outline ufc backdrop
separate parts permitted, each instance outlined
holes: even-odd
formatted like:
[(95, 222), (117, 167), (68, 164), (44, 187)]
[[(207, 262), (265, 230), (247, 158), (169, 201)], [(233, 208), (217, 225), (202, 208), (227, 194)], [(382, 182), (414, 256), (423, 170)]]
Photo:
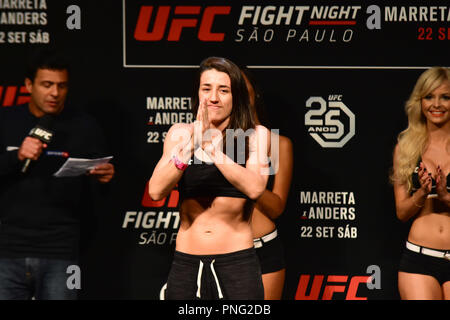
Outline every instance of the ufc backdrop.
[(127, 0), (104, 1), (48, 0), (0, 0), (0, 107), (9, 108), (29, 100), (24, 84), (25, 60), (28, 54), (40, 47), (57, 46), (66, 52), (73, 64), (67, 105), (83, 109), (94, 116), (104, 129), (116, 169), (116, 175), (105, 194), (97, 194), (90, 213), (82, 220), (81, 299), (158, 299), (170, 268), (179, 222), (179, 196), (176, 188), (165, 200), (155, 202), (148, 197), (146, 185), (161, 154), (165, 136), (172, 123), (193, 121), (191, 101), (193, 82), (199, 63), (208, 56), (223, 56), (250, 69), (263, 93), (272, 127), (292, 139), (294, 147), (294, 175), (286, 209), (277, 221), (278, 230), (285, 247), (287, 264), (284, 299), (342, 300), (347, 299), (398, 299), (397, 282), (397, 267), (409, 227), (396, 219), (393, 192), (388, 177), (397, 135), (407, 124), (404, 105), (418, 77), (428, 66), (448, 66), (450, 38), (450, 7), (447, 1), (435, 1), (401, 3), (394, 1), (173, 1)]

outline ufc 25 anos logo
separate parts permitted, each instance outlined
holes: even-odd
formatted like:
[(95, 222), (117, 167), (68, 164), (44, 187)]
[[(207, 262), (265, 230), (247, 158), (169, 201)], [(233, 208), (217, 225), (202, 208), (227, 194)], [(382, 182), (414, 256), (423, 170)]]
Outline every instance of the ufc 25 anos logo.
[(306, 102), (306, 108), (310, 110), (305, 113), (305, 125), (312, 138), (324, 148), (342, 148), (355, 134), (355, 116), (351, 110), (346, 106), (342, 100), (342, 95), (328, 95), (328, 102), (324, 98), (317, 96), (311, 96)]
[[(228, 15), (231, 10), (231, 6), (210, 6), (206, 7), (202, 10), (202, 6), (159, 6), (156, 8), (153, 6), (141, 6), (138, 17), (134, 34), (135, 39), (139, 41), (161, 41), (167, 33), (167, 41), (179, 41), (184, 28), (193, 28), (198, 30), (197, 37), (200, 41), (216, 42), (220, 42), (224, 40), (225, 34), (217, 32), (212, 32), (214, 21), (217, 15)], [(149, 28), (152, 23), (152, 29)], [(168, 32), (165, 31), (168, 27)]]

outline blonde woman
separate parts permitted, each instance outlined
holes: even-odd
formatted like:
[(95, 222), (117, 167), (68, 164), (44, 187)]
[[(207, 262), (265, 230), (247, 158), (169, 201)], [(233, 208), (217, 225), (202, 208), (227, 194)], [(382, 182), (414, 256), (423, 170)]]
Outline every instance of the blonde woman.
[(400, 262), (398, 277), (399, 292), (402, 299), (450, 299), (450, 202), (449, 183), (450, 161), (450, 68), (435, 67), (427, 70), (419, 78), (409, 99), (406, 104), (406, 111), (408, 118), (408, 128), (399, 134), (397, 147), (395, 147), (392, 180), (393, 180), (397, 217), (402, 221), (413, 220), (404, 252)]

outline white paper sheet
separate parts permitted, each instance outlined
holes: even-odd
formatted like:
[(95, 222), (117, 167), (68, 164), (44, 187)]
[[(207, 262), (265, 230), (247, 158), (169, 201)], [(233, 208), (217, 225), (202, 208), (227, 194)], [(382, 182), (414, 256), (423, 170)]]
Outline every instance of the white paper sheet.
[(90, 170), (101, 164), (108, 163), (113, 157), (109, 155), (108, 157), (93, 159), (73, 158), (69, 157), (66, 161), (61, 167), (54, 175), (56, 177), (70, 177), (77, 176), (85, 174)]

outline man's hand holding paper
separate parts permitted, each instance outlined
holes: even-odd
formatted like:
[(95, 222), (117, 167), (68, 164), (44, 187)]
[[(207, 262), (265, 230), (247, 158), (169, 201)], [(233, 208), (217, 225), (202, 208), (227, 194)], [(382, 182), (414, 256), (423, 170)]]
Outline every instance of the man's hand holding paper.
[(108, 162), (112, 159), (112, 155), (108, 157), (93, 159), (72, 158), (68, 158), (61, 168), (53, 175), (56, 177), (64, 177), (77, 176), (85, 174), (91, 175), (95, 177), (98, 181), (102, 183), (106, 183), (110, 181), (114, 174), (114, 166)]

